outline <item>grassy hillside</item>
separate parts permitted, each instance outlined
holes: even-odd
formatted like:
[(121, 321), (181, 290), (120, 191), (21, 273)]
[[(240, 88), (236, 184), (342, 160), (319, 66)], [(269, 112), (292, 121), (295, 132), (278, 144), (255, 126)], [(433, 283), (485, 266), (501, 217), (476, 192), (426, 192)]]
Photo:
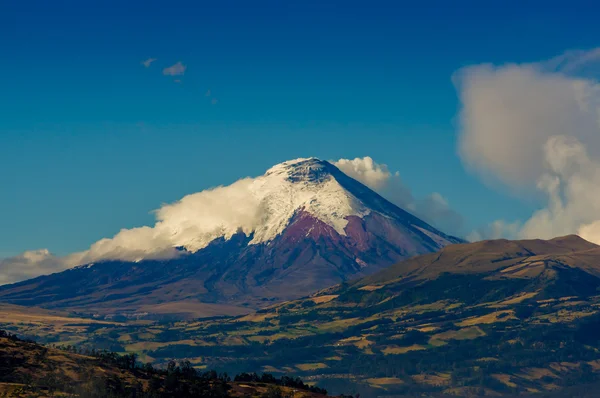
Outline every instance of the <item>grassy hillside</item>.
[(136, 352), (143, 360), (165, 365), (170, 358), (184, 358), (199, 369), (218, 369), (230, 372), (263, 371), (281, 375), (294, 374), (336, 392), (360, 392), (362, 396), (409, 394), (498, 395), (556, 394), (582, 384), (595, 382), (600, 375), (600, 259), (599, 247), (576, 237), (567, 237), (548, 241), (493, 241), (451, 246), (436, 254), (423, 256), (398, 264), (372, 276), (328, 289), (309, 297), (276, 305), (242, 317), (212, 319), (187, 322), (136, 324), (110, 322), (86, 325), (64, 326), (62, 332), (50, 336), (38, 326), (13, 323), (7, 326), (44, 338), (76, 341), (79, 346), (99, 346), (124, 353)]

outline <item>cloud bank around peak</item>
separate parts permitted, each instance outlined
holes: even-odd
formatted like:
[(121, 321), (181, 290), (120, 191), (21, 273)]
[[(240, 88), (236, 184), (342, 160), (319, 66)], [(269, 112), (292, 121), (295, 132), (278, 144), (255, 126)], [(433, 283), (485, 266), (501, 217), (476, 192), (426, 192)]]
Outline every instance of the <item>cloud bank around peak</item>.
[(466, 167), (489, 184), (504, 186), (518, 195), (541, 197), (541, 207), (524, 222), (498, 221), (473, 233), (472, 238), (491, 238), (503, 236), (511, 238), (546, 238), (575, 233), (593, 242), (600, 243), (600, 167), (600, 86), (594, 78), (585, 77), (600, 61), (600, 48), (587, 51), (572, 51), (547, 61), (532, 64), (480, 65), (464, 68), (455, 74), (454, 79), (462, 107), (459, 117), (458, 151)]
[(121, 230), (111, 238), (104, 238), (92, 244), (89, 249), (62, 257), (56, 257), (45, 249), (29, 251), (15, 257), (0, 259), (0, 284), (11, 283), (37, 276), (62, 271), (75, 266), (108, 260), (137, 261), (144, 259), (168, 259), (178, 257), (181, 253), (178, 247), (184, 247), (191, 251), (195, 251), (206, 246), (210, 242), (219, 237), (229, 238), (237, 232), (251, 233), (260, 221), (260, 204), (249, 188), (256, 179), (246, 178), (237, 181), (228, 186), (221, 186), (188, 195), (173, 203), (164, 205), (154, 212), (156, 219), (154, 226), (145, 226)]
[(27, 251), (19, 255), (10, 258), (0, 259), (0, 285), (19, 281), (42, 275), (63, 271), (71, 266), (62, 259), (54, 256), (46, 249)]
[(71, 255), (69, 262), (83, 264), (103, 260), (138, 261), (144, 259), (161, 259), (172, 258), (178, 255), (177, 247), (185, 247), (192, 251), (203, 248), (216, 238), (223, 236), (227, 238), (238, 232), (249, 234), (253, 231), (260, 220), (259, 213), (259, 203), (250, 188), (255, 179), (247, 178), (236, 181), (228, 186), (221, 186), (185, 196), (177, 202), (166, 204), (154, 212), (157, 221), (153, 227), (146, 226), (129, 229), (123, 229), (113, 237), (100, 240), (92, 245), (88, 251)]
[(376, 163), (371, 157), (367, 156), (362, 158), (348, 159), (341, 159), (331, 162), (346, 174), (372, 189), (393, 203), (447, 233), (459, 236), (463, 234), (464, 218), (450, 207), (449, 203), (440, 193), (434, 192), (423, 198), (415, 198), (411, 190), (402, 180), (398, 171), (392, 173), (386, 164)]

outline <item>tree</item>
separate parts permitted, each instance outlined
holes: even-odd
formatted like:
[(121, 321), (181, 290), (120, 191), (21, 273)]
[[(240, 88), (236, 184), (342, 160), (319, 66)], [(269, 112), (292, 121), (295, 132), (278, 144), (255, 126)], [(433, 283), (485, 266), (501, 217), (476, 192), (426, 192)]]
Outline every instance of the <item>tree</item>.
[(280, 387), (278, 386), (270, 385), (265, 393), (263, 394), (263, 398), (283, 398), (283, 393)]

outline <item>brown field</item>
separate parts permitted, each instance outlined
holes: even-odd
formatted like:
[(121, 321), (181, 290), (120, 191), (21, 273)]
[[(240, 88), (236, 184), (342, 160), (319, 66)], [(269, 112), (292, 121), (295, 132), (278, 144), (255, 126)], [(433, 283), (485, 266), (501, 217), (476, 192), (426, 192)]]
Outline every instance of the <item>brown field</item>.
[(359, 288), (359, 290), (368, 291), (375, 291), (380, 289), (384, 287), (383, 285), (367, 285)]
[(329, 302), (337, 298), (339, 296), (337, 295), (322, 295), (324, 296), (320, 296), (309, 298), (316, 304), (320, 304)]
[(248, 314), (252, 311), (243, 307), (231, 305), (221, 304), (204, 303), (193, 300), (188, 301), (179, 301), (160, 304), (146, 305), (141, 306), (138, 311), (141, 312), (147, 312), (157, 314), (167, 314), (171, 315), (175, 314), (184, 319), (189, 319), (207, 317), (226, 314), (227, 315), (235, 316)]
[(425, 384), (433, 386), (442, 386), (450, 384), (450, 374), (436, 373), (438, 374), (423, 374), (415, 375), (411, 377), (414, 381), (420, 384)]
[(489, 324), (499, 322), (504, 322), (511, 319), (516, 319), (514, 315), (514, 311), (510, 310), (504, 311), (499, 311), (478, 317), (468, 318), (456, 324), (456, 325), (460, 327), (477, 325), (478, 324)]
[(511, 376), (506, 374), (492, 374), (492, 377), (509, 387), (513, 388), (517, 386), (517, 384), (511, 381)]
[(405, 347), (395, 346), (396, 345), (391, 345), (382, 349), (382, 352), (386, 355), (396, 355), (403, 354), (410, 351), (424, 350), (427, 348), (426, 347), (419, 345), (413, 345)]
[(436, 334), (431, 337), (432, 341), (438, 340), (442, 341), (457, 340), (469, 340), (484, 336), (485, 336), (485, 332), (475, 325), (474, 327), (467, 327), (456, 331), (452, 330), (441, 333)]
[(315, 370), (328, 368), (328, 365), (327, 365), (323, 363), (306, 363), (304, 364), (297, 364), (296, 367), (301, 370), (304, 371), (310, 371)]
[(0, 304), (0, 324), (20, 324), (49, 325), (64, 326), (68, 324), (73, 324), (77, 323), (84, 324), (105, 324), (109, 325), (120, 324), (115, 322), (95, 320), (86, 318), (70, 317), (68, 313), (57, 311), (48, 310), (36, 307), (25, 307), (8, 304)]

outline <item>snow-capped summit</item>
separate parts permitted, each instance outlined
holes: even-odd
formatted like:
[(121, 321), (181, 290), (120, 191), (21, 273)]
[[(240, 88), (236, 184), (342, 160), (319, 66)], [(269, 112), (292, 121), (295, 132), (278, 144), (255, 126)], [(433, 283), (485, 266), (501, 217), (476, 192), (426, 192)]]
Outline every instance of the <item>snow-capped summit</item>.
[(293, 160), (283, 162), (272, 167), (265, 173), (265, 176), (276, 175), (284, 175), (289, 181), (294, 182), (304, 181), (309, 182), (318, 182), (327, 177), (332, 166), (329, 162), (323, 161), (312, 156), (311, 158), (300, 158)]
[(259, 308), (264, 299), (282, 300), (301, 296), (350, 278), (368, 274), (405, 258), (434, 251), (461, 240), (447, 235), (388, 201), (364, 185), (345, 174), (332, 163), (314, 158), (287, 161), (272, 167), (262, 176), (240, 180), (233, 184), (189, 195), (175, 203), (164, 206), (156, 212), (157, 222), (155, 226), (124, 230), (112, 238), (99, 241), (77, 257), (78, 264), (95, 264), (75, 268), (68, 271), (19, 283), (13, 294), (10, 286), (0, 288), (0, 296), (3, 300), (26, 305), (30, 304), (63, 307), (81, 306), (96, 311), (118, 307), (137, 311), (143, 303), (145, 310), (153, 305), (169, 301), (191, 300), (229, 305), (215, 313), (232, 313), (232, 304)]
[[(164, 207), (159, 213), (161, 221), (154, 229), (158, 236), (169, 236), (164, 242), (171, 248), (182, 247), (191, 252), (203, 249), (216, 239), (222, 238), (226, 240), (241, 232), (249, 238), (249, 245), (271, 242), (281, 235), (297, 214), (303, 212), (330, 227), (339, 235), (346, 236), (346, 228), (352, 216), (363, 219), (374, 211), (380, 215), (391, 218), (401, 218), (438, 242), (440, 247), (453, 242), (448, 238), (420, 220), (399, 209), (368, 188), (347, 176), (331, 163), (315, 158), (302, 158), (284, 162), (270, 168), (263, 176), (242, 180), (232, 185), (187, 196), (177, 203)], [(146, 252), (146, 258), (152, 258), (153, 252)], [(154, 252), (158, 252), (160, 245), (153, 245)]]
[(346, 190), (334, 176), (339, 170), (329, 163), (315, 158), (291, 160), (277, 165), (268, 170), (264, 176), (256, 178), (249, 190), (256, 200), (261, 211), (260, 220), (253, 231), (253, 238), (249, 244), (268, 242), (272, 240), (282, 233), (296, 212), (304, 211), (332, 228), (341, 235), (345, 235), (345, 228), (348, 222), (347, 218), (351, 216), (363, 217), (371, 212), (359, 199)]

